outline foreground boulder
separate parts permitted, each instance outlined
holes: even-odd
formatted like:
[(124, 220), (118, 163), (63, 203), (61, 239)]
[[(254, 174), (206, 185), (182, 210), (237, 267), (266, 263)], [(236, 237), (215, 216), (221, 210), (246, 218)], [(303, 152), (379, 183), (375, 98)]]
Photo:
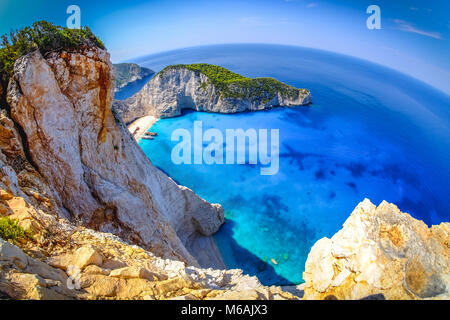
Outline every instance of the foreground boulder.
[[(21, 244), (22, 249), (0, 238), (0, 298), (44, 300), (78, 299), (131, 299), (135, 300), (172, 299), (187, 299), (192, 300), (211, 299), (300, 299), (278, 287), (263, 287), (255, 277), (243, 275), (241, 270), (221, 270), (205, 269), (189, 266), (182, 262), (170, 259), (163, 259), (139, 247), (127, 244), (117, 237), (70, 224), (63, 219), (59, 219), (38, 209), (25, 196), (24, 200), (30, 207), (27, 219), (33, 219), (38, 227), (34, 231), (34, 239)], [(9, 207), (15, 216), (15, 212), (21, 208)], [(23, 214), (22, 222), (27, 220)]]
[(324, 238), (318, 241), (312, 248), (307, 260), (303, 277), (305, 281), (305, 299), (324, 299), (328, 298), (347, 299), (359, 299), (375, 295), (382, 295), (387, 299), (450, 299), (450, 222), (428, 228), (426, 224), (399, 210), (395, 205), (384, 202), (377, 207), (366, 198), (354, 211), (344, 224), (342, 229), (330, 239)]

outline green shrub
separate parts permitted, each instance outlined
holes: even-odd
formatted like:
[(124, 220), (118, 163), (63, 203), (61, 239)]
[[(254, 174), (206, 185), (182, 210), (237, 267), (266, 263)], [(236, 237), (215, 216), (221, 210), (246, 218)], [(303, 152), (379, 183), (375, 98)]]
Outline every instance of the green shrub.
[(0, 238), (1, 238), (14, 244), (29, 240), (33, 240), (33, 236), (31, 231), (23, 229), (22, 227), (18, 225), (18, 222), (7, 217), (2, 217), (4, 218), (0, 218)]
[(206, 82), (202, 82), (200, 86), (203, 90), (206, 90), (208, 85), (208, 83)]
[(0, 73), (5, 73), (9, 76), (12, 74), (15, 61), (20, 57), (38, 49), (44, 55), (49, 52), (62, 50), (73, 51), (79, 50), (83, 46), (96, 46), (103, 49), (105, 48), (104, 44), (97, 38), (87, 26), (80, 29), (69, 29), (64, 27), (56, 26), (50, 22), (40, 21), (35, 23), (31, 26), (17, 31), (13, 31), (8, 35), (1, 36), (0, 51)]
[[(274, 98), (279, 91), (282, 95), (294, 98), (300, 94), (305, 95), (309, 93), (309, 91), (305, 89), (298, 89), (292, 86), (290, 86), (272, 78), (248, 78), (233, 72), (225, 68), (219, 66), (207, 64), (192, 64), (188, 65), (184, 64), (180, 64), (167, 67), (160, 72), (160, 75), (169, 70), (184, 68), (197, 73), (201, 73), (208, 77), (210, 82), (219, 90), (224, 97), (229, 98), (259, 98), (263, 101), (267, 102)], [(206, 83), (201, 84), (202, 89), (206, 89)]]

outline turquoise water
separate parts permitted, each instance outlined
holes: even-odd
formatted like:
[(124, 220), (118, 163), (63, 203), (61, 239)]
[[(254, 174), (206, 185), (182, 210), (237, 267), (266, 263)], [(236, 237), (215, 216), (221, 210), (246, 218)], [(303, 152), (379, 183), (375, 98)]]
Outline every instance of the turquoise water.
[[(270, 76), (295, 86), (311, 89), (315, 103), (309, 107), (281, 108), (262, 112), (227, 115), (189, 112), (180, 117), (158, 121), (150, 130), (159, 133), (155, 140), (141, 140), (140, 145), (151, 161), (181, 184), (192, 189), (208, 201), (221, 203), (226, 211), (227, 224), (214, 236), (228, 268), (242, 268), (248, 274), (257, 275), (265, 285), (301, 283), (306, 259), (312, 245), (319, 239), (336, 233), (357, 204), (367, 197), (377, 204), (384, 200), (397, 204), (399, 208), (430, 225), (450, 220), (447, 201), (450, 195), (450, 97), (425, 84), (389, 69), (357, 59), (316, 50), (293, 47), (265, 45), (221, 45), (185, 49), (141, 58), (136, 62), (158, 71), (168, 64), (203, 62), (218, 64), (247, 76)], [(225, 134), (225, 129), (280, 129), (280, 166), (278, 174), (271, 176), (260, 176), (260, 165), (174, 165), (171, 160), (171, 152), (176, 143), (170, 140), (173, 129), (184, 128), (192, 133), (195, 120), (202, 120), (204, 129), (217, 128)]]

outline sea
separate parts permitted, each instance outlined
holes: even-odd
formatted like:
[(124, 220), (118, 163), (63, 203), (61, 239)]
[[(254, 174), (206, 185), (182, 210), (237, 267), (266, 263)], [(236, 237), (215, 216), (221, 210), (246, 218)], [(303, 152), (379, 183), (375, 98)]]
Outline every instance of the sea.
[[(141, 140), (139, 144), (151, 161), (178, 183), (190, 188), (207, 201), (221, 204), (225, 210), (226, 221), (214, 238), (228, 268), (240, 268), (247, 274), (256, 276), (264, 285), (289, 285), (303, 283), (302, 275), (308, 254), (316, 241), (324, 237), (331, 237), (338, 231), (357, 205), (367, 197), (377, 206), (383, 201), (394, 203), (402, 210), (430, 225), (450, 221), (450, 96), (418, 80), (383, 66), (353, 57), (320, 50), (291, 46), (256, 44), (231, 44), (187, 48), (145, 56), (132, 61), (157, 71), (171, 64), (209, 63), (219, 65), (248, 77), (272, 77), (295, 87), (309, 89), (313, 96), (313, 105), (273, 109), (265, 111), (227, 115), (199, 112), (186, 112), (180, 117), (160, 120), (149, 130), (158, 134), (154, 140)], [(177, 142), (171, 140), (172, 132), (181, 128), (193, 133), (195, 121), (202, 121), (203, 130), (215, 127), (225, 135), (226, 129), (279, 129), (279, 171), (273, 175), (261, 175), (261, 164), (175, 164), (170, 156)], [(119, 98), (124, 99), (139, 91), (148, 79), (120, 91)]]

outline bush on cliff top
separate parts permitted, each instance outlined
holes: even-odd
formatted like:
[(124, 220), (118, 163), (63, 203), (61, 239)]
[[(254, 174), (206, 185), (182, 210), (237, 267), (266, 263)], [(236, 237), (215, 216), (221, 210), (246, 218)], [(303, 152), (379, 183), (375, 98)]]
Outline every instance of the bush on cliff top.
[(73, 29), (57, 26), (49, 22), (44, 21), (35, 22), (32, 26), (16, 31), (11, 31), (9, 35), (4, 35), (1, 37), (0, 50), (0, 73), (6, 73), (9, 77), (12, 73), (15, 61), (22, 56), (38, 49), (44, 55), (50, 52), (63, 50), (74, 51), (78, 50), (83, 46), (96, 46), (103, 49), (105, 48), (104, 44), (99, 40), (87, 26), (80, 29)]
[[(269, 101), (279, 92), (283, 95), (294, 98), (300, 94), (305, 95), (309, 93), (309, 91), (305, 89), (298, 89), (292, 86), (283, 83), (273, 78), (248, 78), (233, 72), (225, 68), (214, 65), (201, 63), (203, 64), (182, 64), (169, 66), (162, 70), (161, 73), (170, 70), (183, 68), (195, 72), (204, 74), (215, 87), (220, 90), (223, 95), (228, 98), (251, 98), (260, 97), (261, 99)], [(206, 89), (207, 83), (202, 83), (201, 88)]]
[(0, 238), (15, 244), (19, 243), (23, 241), (32, 240), (33, 238), (31, 231), (23, 229), (18, 223), (18, 222), (7, 217), (2, 217), (4, 218), (0, 218)]

